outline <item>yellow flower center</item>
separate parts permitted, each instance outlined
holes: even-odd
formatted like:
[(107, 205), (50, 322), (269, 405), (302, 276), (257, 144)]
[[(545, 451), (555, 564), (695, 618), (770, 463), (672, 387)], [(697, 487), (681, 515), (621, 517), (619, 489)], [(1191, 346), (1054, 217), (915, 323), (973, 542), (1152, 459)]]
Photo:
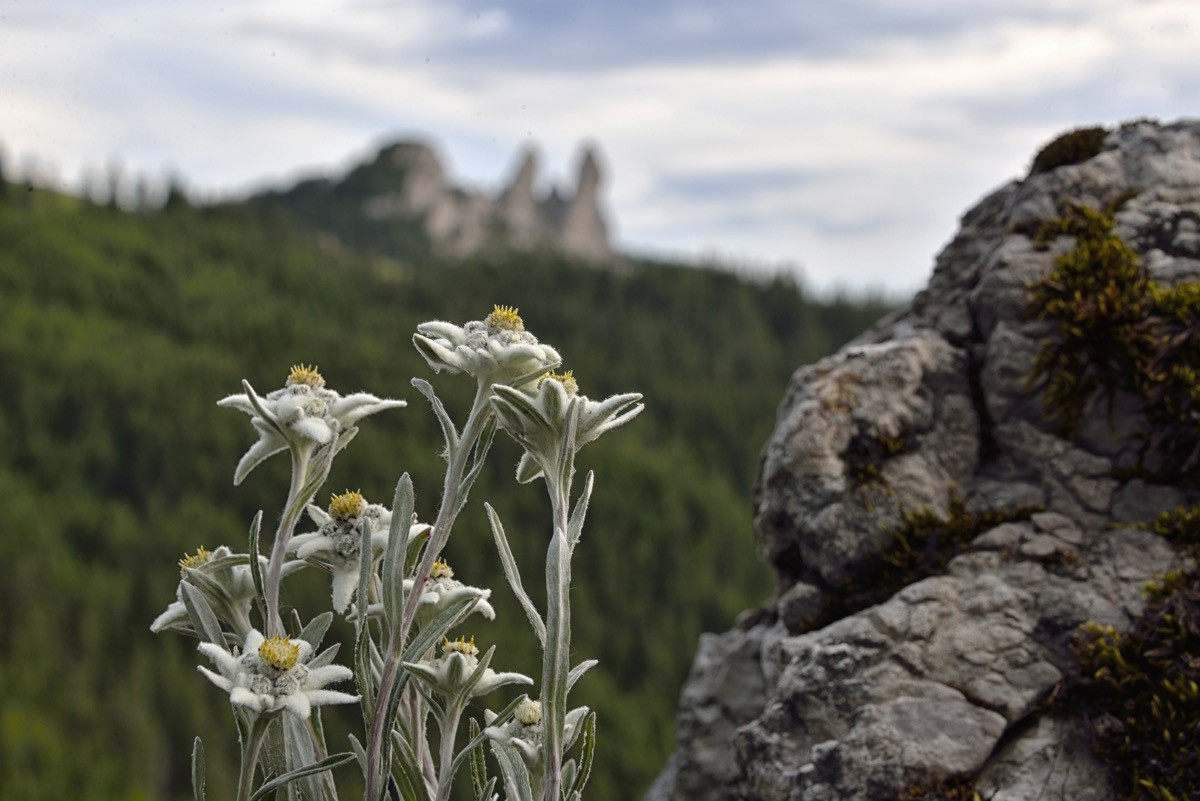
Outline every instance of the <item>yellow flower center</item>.
[(454, 572), (447, 562), (441, 559), (437, 559), (434, 563), (430, 574), (430, 578), (453, 578)]
[(286, 382), (286, 386), (293, 386), (299, 384), (307, 385), (315, 389), (322, 389), (325, 385), (325, 381), (318, 371), (316, 366), (309, 367), (301, 364), (293, 365)]
[(561, 383), (569, 396), (573, 397), (578, 395), (578, 385), (576, 380), (573, 375), (573, 371), (569, 370), (563, 373), (548, 372), (542, 376), (542, 380), (553, 379)]
[(442, 650), (445, 655), (454, 652), (462, 653), (466, 656), (476, 657), (480, 653), (474, 642), (474, 637), (472, 636), (469, 641), (465, 637), (461, 637), (457, 640), (452, 641), (445, 637)]
[(259, 649), (259, 656), (267, 664), (279, 670), (287, 670), (294, 666), (298, 660), (300, 648), (298, 644), (291, 643), (289, 638), (276, 636), (269, 639), (264, 640)]
[(515, 332), (524, 331), (523, 319), (517, 314), (517, 309), (513, 307), (496, 305), (485, 321), (489, 325), (497, 328)]
[(333, 495), (328, 510), (331, 516), (340, 521), (350, 520), (359, 517), (365, 509), (367, 504), (360, 491), (347, 491), (340, 495)]
[(212, 557), (212, 553), (200, 545), (195, 554), (190, 555), (185, 553), (183, 558), (178, 562), (182, 576), (187, 568), (196, 568), (205, 563)]

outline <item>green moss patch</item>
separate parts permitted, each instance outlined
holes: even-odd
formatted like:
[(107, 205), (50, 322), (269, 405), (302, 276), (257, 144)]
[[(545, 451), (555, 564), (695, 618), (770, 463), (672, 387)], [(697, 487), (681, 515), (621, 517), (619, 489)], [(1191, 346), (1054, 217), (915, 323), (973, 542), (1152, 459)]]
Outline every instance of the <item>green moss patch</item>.
[(1169, 288), (1153, 280), (1135, 252), (1115, 234), (1114, 208), (1100, 210), (1075, 205), (1060, 218), (1043, 225), (1034, 238), (1043, 245), (1054, 236), (1065, 234), (1076, 237), (1076, 247), (1058, 257), (1053, 272), (1029, 286), (1029, 310), (1034, 317), (1054, 322), (1053, 334), (1043, 341), (1032, 365), (1031, 384), (1042, 387), (1044, 408), (1066, 437), (1074, 436), (1088, 402), (1099, 392), (1111, 400), (1119, 390), (1141, 397), (1153, 428), (1145, 457), (1151, 457), (1157, 471), (1169, 474), (1192, 469), (1200, 458), (1200, 320), (1200, 284), (1190, 283)]
[(1047, 144), (1036, 154), (1030, 169), (1030, 175), (1047, 172), (1058, 167), (1080, 163), (1089, 160), (1101, 152), (1104, 140), (1108, 133), (1105, 127), (1085, 127), (1071, 130), (1057, 137)]

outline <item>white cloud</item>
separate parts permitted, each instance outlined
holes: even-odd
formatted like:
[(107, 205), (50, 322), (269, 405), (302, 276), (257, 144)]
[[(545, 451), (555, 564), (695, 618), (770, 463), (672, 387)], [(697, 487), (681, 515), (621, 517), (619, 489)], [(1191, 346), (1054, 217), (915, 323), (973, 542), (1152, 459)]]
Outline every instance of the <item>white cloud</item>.
[[(819, 52), (746, 40), (737, 58), (728, 42), (719, 60), (671, 44), (616, 65), (563, 61), (560, 69), (537, 68), (503, 46), (529, 40), (531, 17), (504, 6), (377, 0), (249, 0), (214, 11), (212, 6), (139, 2), (120, 13), (98, 14), (92, 5), (58, 3), (73, 15), (56, 20), (46, 4), (12, 15), (0, 32), (0, 135), (12, 153), (38, 153), (61, 161), (69, 175), (118, 154), (133, 168), (153, 170), (172, 162), (200, 186), (228, 190), (302, 167), (333, 164), (391, 132), (435, 137), (458, 178), (472, 184), (498, 184), (522, 142), (541, 143), (551, 172), (567, 174), (581, 139), (598, 140), (613, 171), (609, 200), (622, 240), (637, 249), (707, 250), (803, 264), (814, 281), (840, 280), (853, 286), (876, 279), (903, 290), (917, 286), (966, 205), (1025, 168), (1036, 147), (1067, 126), (1139, 116), (1174, 117), (1198, 106), (1200, 81), (1192, 74), (1200, 33), (1191, 1), (1025, 0), (965, 6), (932, 0), (878, 11), (906, 17), (893, 30), (881, 25)], [(667, 34), (684, 37), (715, 36), (707, 8), (676, 5)], [(723, 191), (689, 192), (681, 176), (722, 181)], [(837, 36), (868, 30), (846, 21)], [(799, 25), (794, 14), (778, 21), (781, 27)], [(773, 20), (756, 20), (765, 37)], [(621, 38), (623, 30), (592, 33)]]

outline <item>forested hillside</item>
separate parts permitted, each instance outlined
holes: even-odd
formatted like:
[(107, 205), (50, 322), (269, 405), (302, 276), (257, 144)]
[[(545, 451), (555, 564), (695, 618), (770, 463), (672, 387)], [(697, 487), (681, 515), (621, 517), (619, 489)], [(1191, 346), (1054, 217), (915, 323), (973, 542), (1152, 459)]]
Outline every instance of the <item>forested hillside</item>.
[[(747, 283), (727, 273), (636, 261), (623, 271), (594, 270), (552, 256), (503, 254), (458, 264), (364, 254), (245, 205), (198, 210), (177, 202), (160, 212), (125, 212), (38, 190), (0, 184), (0, 699), (0, 797), (29, 801), (190, 798), (187, 758), (196, 733), (209, 745), (209, 798), (229, 798), (237, 756), (227, 697), (197, 674), (193, 641), (148, 632), (149, 622), (173, 599), (182, 552), (225, 544), (243, 551), (248, 523), (259, 508), (273, 521), (287, 491), (286, 460), (270, 460), (235, 489), (232, 468), (255, 436), (243, 415), (214, 405), (246, 379), (262, 393), (282, 385), (292, 363), (317, 364), (332, 388), (408, 399), (409, 407), (367, 420), (319, 496), (350, 488), (387, 505), (400, 473), (413, 473), (421, 517), (433, 514), (440, 485), (437, 423), (408, 379), (426, 376), (461, 416), (473, 387), (459, 376), (432, 376), (409, 342), (417, 322), (480, 319), (497, 303), (518, 307), (529, 330), (561, 351), (586, 395), (643, 392), (647, 409), (639, 419), (584, 450), (580, 464), (597, 472), (597, 488), (574, 575), (575, 651), (602, 660), (572, 697), (599, 710), (600, 748), (590, 799), (636, 799), (671, 752), (676, 696), (701, 631), (728, 629), (734, 614), (769, 595), (771, 578), (753, 554), (748, 494), (787, 377), (795, 367), (831, 351), (886, 311), (880, 304), (814, 303), (789, 282)], [(485, 499), (497, 506), (522, 565), (541, 564), (548, 527), (542, 487), (512, 481), (518, 451), (499, 439), (447, 552), (461, 579), (493, 587), (497, 621), (476, 625), (476, 640), (497, 645), (496, 666), (537, 674), (534, 641), (500, 574), (482, 508)], [(305, 576), (285, 590), (308, 617), (327, 607), (328, 583), (320, 576)]]

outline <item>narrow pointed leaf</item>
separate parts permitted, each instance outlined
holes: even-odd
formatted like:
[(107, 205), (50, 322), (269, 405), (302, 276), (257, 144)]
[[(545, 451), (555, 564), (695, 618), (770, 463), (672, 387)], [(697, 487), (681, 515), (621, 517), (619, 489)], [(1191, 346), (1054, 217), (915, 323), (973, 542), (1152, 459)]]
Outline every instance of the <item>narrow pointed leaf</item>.
[[(472, 785), (475, 794), (479, 799), (484, 796), (487, 785), (487, 779), (486, 756), (482, 746), (482, 732), (476, 719), (471, 718), (469, 722), (469, 731), (470, 741), (463, 751), (469, 754)], [(479, 744), (471, 747), (478, 740)]]
[(503, 526), (497, 514), (490, 504), (486, 503), (484, 505), (506, 578), (525, 613), (541, 644), (545, 646), (545, 624), (531, 599), (523, 588), (519, 570), (505, 534)]
[(262, 517), (262, 510), (258, 510), (252, 522), (249, 534), (249, 566), (255, 591), (257, 608), (259, 612), (261, 624), (265, 628), (267, 619), (265, 603), (265, 585), (259, 555), (260, 551), (259, 545)]
[(308, 624), (304, 626), (300, 633), (299, 638), (307, 642), (311, 645), (314, 652), (318, 650), (322, 641), (330, 626), (333, 618), (332, 612), (326, 611), (311, 620)]
[(585, 718), (583, 725), (583, 740), (578, 772), (570, 789), (571, 793), (581, 795), (590, 776), (593, 764), (596, 741), (596, 712), (590, 712)]
[(225, 639), (218, 620), (205, 597), (200, 590), (186, 582), (182, 582), (180, 586), (181, 596), (194, 628), (206, 641), (225, 648)]
[(568, 525), (568, 541), (572, 550), (580, 539), (594, 484), (594, 471), (588, 471), (583, 490), (572, 511)]
[(533, 801), (528, 770), (519, 755), (498, 743), (493, 741), (492, 750), (505, 778), (506, 794), (510, 791), (516, 795), (508, 794), (506, 801)]
[(425, 781), (424, 774), (420, 768), (410, 743), (397, 732), (393, 732), (392, 742), (394, 747), (392, 763), (394, 768), (393, 776), (408, 786), (402, 788), (402, 794), (413, 801), (430, 801), (430, 793)]
[(589, 670), (593, 667), (598, 664), (598, 660), (594, 659), (588, 659), (575, 666), (568, 675), (567, 680), (567, 691), (570, 692), (576, 682)]
[(403, 585), (407, 538), (412, 521), (415, 499), (411, 478), (406, 471), (399, 480), (394, 495), (388, 544), (382, 568), (384, 618), (389, 631), (394, 631), (399, 626), (405, 601)]
[(191, 775), (194, 801), (205, 801), (205, 752), (201, 738), (197, 736), (194, 741), (191, 763)]
[(263, 784), (251, 797), (251, 801), (259, 801), (276, 790), (298, 779), (331, 770), (355, 759), (355, 755), (350, 752), (344, 752), (337, 754), (331, 755), (313, 764), (290, 771)]
[(419, 392), (427, 398), (442, 428), (447, 445), (447, 455), (452, 458), (454, 453), (458, 447), (459, 439), (458, 432), (440, 400), (436, 395), (432, 386), (427, 381), (417, 378), (413, 378), (411, 383)]

